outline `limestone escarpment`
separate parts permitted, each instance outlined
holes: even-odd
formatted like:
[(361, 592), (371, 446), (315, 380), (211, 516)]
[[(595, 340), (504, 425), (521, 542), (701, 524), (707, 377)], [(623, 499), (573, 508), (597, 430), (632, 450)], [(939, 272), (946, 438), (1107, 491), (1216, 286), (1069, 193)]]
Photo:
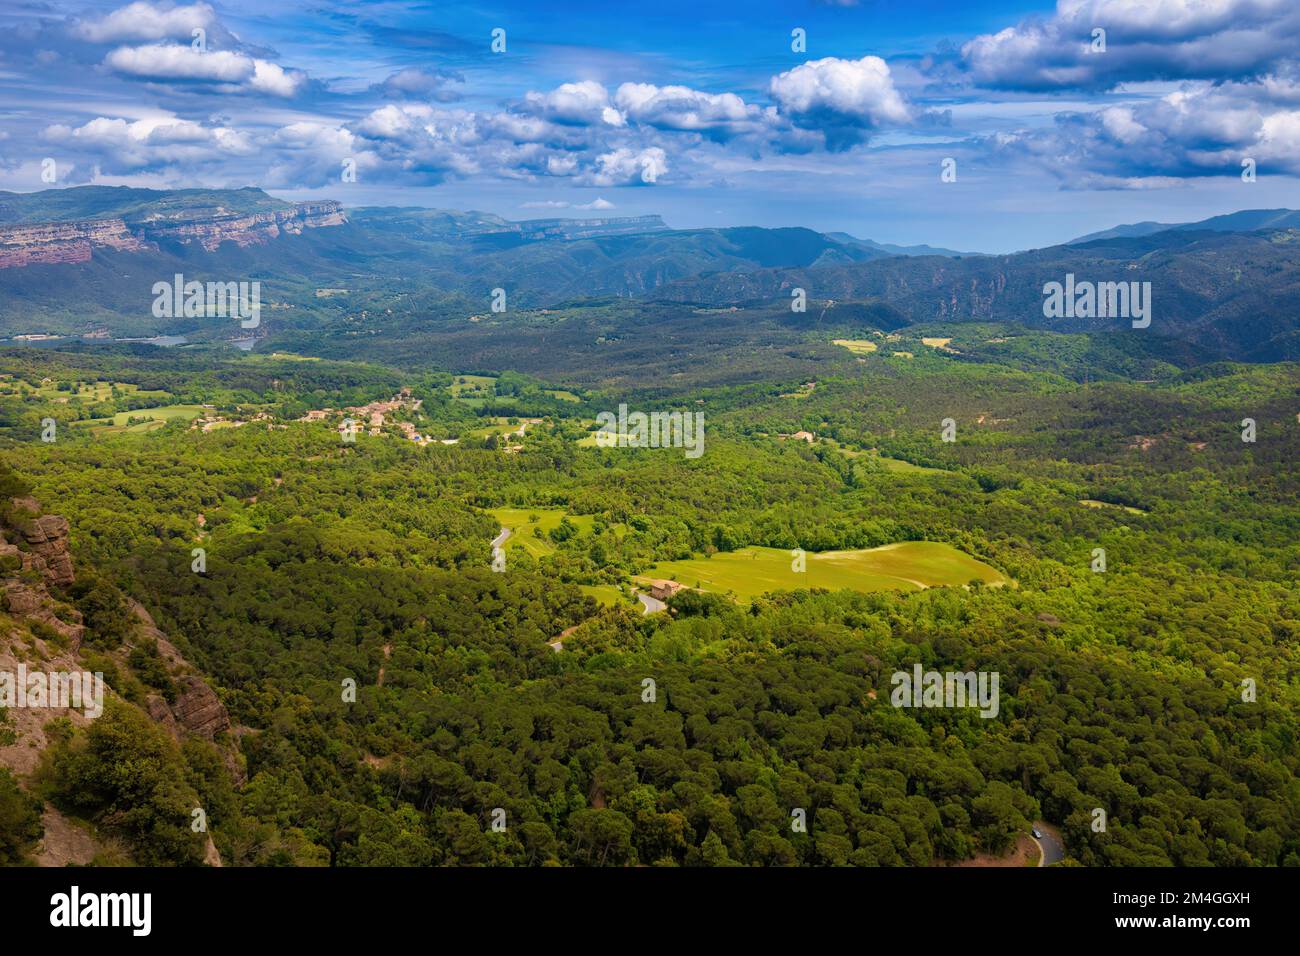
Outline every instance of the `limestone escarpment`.
[(0, 227), (0, 268), (20, 267), (35, 264), (73, 263), (89, 261), (95, 247), (116, 249), (131, 252), (144, 251), (153, 248), (153, 244), (132, 233), (122, 218), (31, 224)]
[(95, 249), (108, 248), (128, 252), (156, 251), (159, 242), (196, 243), (211, 252), (227, 241), (242, 247), (262, 245), (284, 234), (299, 235), (306, 229), (344, 225), (347, 221), (339, 201), (315, 199), (261, 212), (239, 212), (220, 205), (151, 213), (139, 219), (110, 218), (0, 226), (0, 269), (42, 264), (89, 262)]
[(298, 235), (305, 229), (340, 225), (346, 222), (341, 210), (341, 204), (332, 200), (295, 203), (293, 207), (257, 213), (237, 213), (220, 206), (151, 216), (138, 223), (140, 233), (151, 240), (199, 244), (207, 251), (214, 251), (224, 242), (232, 242), (241, 247), (265, 244), (283, 233)]

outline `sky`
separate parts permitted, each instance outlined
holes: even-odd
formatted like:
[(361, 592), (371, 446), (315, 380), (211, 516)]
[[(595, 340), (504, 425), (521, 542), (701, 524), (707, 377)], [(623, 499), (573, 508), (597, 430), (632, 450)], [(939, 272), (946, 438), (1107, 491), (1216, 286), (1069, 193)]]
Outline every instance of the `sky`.
[(1295, 0), (906, 0), (826, 0), (620, 3), (559, 0), (458, 2), (265, 0), (56, 3), (5, 0), (0, 6), (0, 189), (23, 192), (85, 183), (163, 188), (256, 186), (284, 199), (335, 198), (349, 206), (390, 205), (482, 210), (510, 218), (660, 215), (673, 227), (802, 226), (888, 242), (997, 253), (1040, 247), (1129, 221), (1183, 222), (1247, 208), (1300, 207), (1300, 3)]

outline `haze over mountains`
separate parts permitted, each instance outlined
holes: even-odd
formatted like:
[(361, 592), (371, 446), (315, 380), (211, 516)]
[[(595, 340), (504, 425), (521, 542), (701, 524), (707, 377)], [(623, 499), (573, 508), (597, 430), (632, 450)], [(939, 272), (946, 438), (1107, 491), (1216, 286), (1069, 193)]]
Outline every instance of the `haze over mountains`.
[(1162, 223), (1150, 221), (1116, 226), (1110, 229), (1092, 233), (1070, 240), (1068, 244), (1078, 244), (1102, 239), (1143, 236), (1170, 230), (1183, 231), (1245, 232), (1269, 229), (1282, 230), (1300, 228), (1300, 211), (1285, 209), (1258, 209), (1240, 211), (1192, 222), (1178, 223)]
[(1072, 333), (1128, 329), (1128, 321), (1114, 318), (1044, 318), (1043, 283), (1065, 279), (1152, 283), (1154, 310), (1150, 332), (1213, 357), (1265, 362), (1300, 357), (1300, 323), (1291, 307), (1300, 277), (1300, 213), (1288, 210), (1248, 210), (1195, 223), (1124, 225), (1056, 246), (1009, 255), (971, 255), (929, 246), (903, 247), (801, 228), (672, 229), (657, 216), (512, 221), (489, 213), (417, 208), (372, 207), (344, 210), (337, 201), (285, 202), (256, 189), (159, 191), (116, 187), (79, 187), (25, 194), (0, 193), (0, 334), (145, 335), (201, 332), (202, 320), (158, 320), (149, 311), (152, 284), (178, 273), (201, 280), (258, 279), (270, 304), (266, 334), (396, 310), (432, 323), (486, 309), (490, 289), (506, 289), (511, 309), (552, 307), (611, 297), (716, 309), (782, 307), (802, 288), (811, 303), (851, 303), (862, 303), (861, 324), (886, 329), (927, 322), (1005, 322)]

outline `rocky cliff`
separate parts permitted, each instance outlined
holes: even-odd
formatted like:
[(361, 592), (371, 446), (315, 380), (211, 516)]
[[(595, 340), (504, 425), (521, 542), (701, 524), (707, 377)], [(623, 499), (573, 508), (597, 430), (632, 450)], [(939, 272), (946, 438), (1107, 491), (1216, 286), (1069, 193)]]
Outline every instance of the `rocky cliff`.
[(264, 244), (284, 234), (299, 235), (306, 229), (341, 225), (347, 222), (339, 202), (330, 200), (297, 203), (290, 207), (262, 212), (241, 213), (222, 206), (151, 215), (136, 224), (141, 234), (156, 242), (198, 243), (207, 251), (214, 251), (224, 242), (232, 242), (242, 247)]
[[(68, 545), (70, 525), (63, 516), (42, 514), (40, 505), (31, 497), (18, 497), (0, 506), (0, 673), (15, 675), (21, 666), (30, 671), (73, 673), (90, 672), (82, 647), (86, 629), (80, 612), (71, 602), (76, 576)], [(96, 647), (95, 653), (109, 657), (120, 674), (130, 673), (133, 650), (154, 646), (175, 691), (169, 690), (170, 702), (162, 693), (150, 692), (139, 702), (142, 709), (178, 742), (191, 735), (216, 743), (234, 785), (241, 787), (247, 778), (227, 709), (216, 694), (138, 602), (127, 599), (136, 623), (128, 638), (117, 648)], [(84, 727), (91, 719), (82, 708), (20, 707), (0, 713), (0, 767), (8, 768), (24, 784), (28, 784), (51, 740), (49, 733), (54, 718), (64, 717), (75, 727)], [(39, 865), (88, 864), (103, 848), (89, 829), (72, 823), (52, 806), (44, 806), (42, 820), (45, 836), (32, 855)], [(207, 864), (221, 866), (221, 858), (209, 837), (204, 858)], [(105, 686), (105, 696), (118, 697), (113, 686)]]
[(153, 248), (153, 244), (131, 232), (122, 218), (68, 222), (31, 224), (0, 227), (0, 269), (39, 264), (86, 262), (90, 259), (94, 248), (110, 248), (131, 252), (144, 251)]
[(40, 515), (40, 507), (33, 498), (24, 497), (11, 499), (8, 520), (0, 530), (0, 595), (3, 599), (2, 607), (12, 615), (40, 625), (59, 635), (73, 652), (79, 649), (85, 631), (80, 612), (51, 595), (49, 587), (63, 588), (73, 583), (75, 576), (68, 548), (68, 522), (59, 515)]
[(265, 244), (283, 234), (300, 235), (305, 229), (337, 226), (347, 222), (340, 203), (329, 199), (289, 204), (265, 211), (245, 212), (218, 205), (146, 213), (138, 218), (118, 218), (22, 224), (0, 226), (0, 269), (42, 264), (86, 262), (97, 248), (110, 248), (131, 253), (156, 249), (161, 242), (199, 245), (211, 252), (227, 241), (243, 247)]

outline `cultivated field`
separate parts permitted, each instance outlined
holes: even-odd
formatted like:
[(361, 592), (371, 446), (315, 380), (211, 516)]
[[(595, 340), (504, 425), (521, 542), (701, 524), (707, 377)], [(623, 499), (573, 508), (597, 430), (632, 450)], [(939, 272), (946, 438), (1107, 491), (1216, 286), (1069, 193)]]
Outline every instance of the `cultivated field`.
[(934, 542), (905, 542), (876, 548), (806, 554), (806, 572), (792, 571), (793, 558), (788, 550), (752, 546), (733, 552), (721, 552), (707, 558), (665, 562), (653, 566), (644, 577), (673, 579), (689, 587), (733, 595), (739, 599), (750, 599), (769, 591), (805, 588), (848, 589), (866, 592), (886, 590), (913, 590), (938, 585), (961, 586), (977, 580), (990, 585), (1007, 584), (1007, 579), (994, 568), (946, 544)]

